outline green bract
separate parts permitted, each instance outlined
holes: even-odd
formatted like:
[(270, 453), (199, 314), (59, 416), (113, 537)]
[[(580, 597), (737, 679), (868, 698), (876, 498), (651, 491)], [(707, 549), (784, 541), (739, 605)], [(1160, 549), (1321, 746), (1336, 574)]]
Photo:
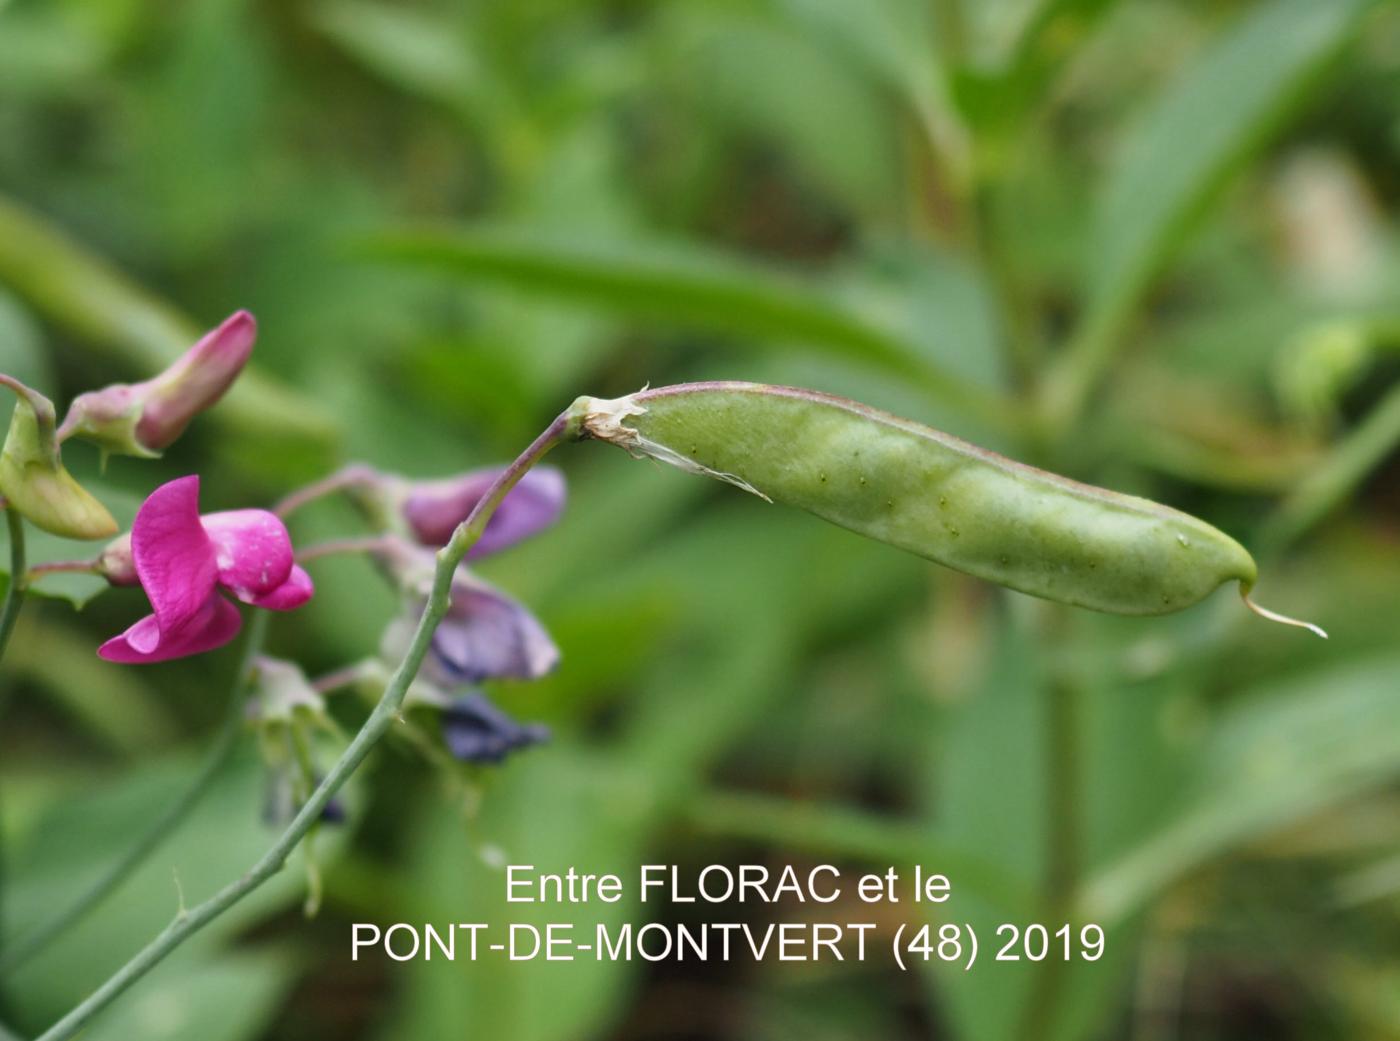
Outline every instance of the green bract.
[(806, 390), (745, 383), (720, 382), (657, 388), (612, 401), (584, 399), (574, 407), (584, 414), (583, 433), (644, 455), (733, 483), (770, 500), (798, 506), (836, 524), (964, 572), (1033, 595), (1081, 607), (1127, 615), (1162, 615), (1194, 604), (1225, 582), (1239, 581), (1246, 595), (1257, 577), (1255, 561), (1237, 541), (1203, 521), (1160, 504), (1075, 482), (1013, 461), (933, 429), (848, 400)]
[(0, 376), (0, 383), (15, 391), (18, 399), (0, 458), (0, 491), (13, 509), (40, 529), (66, 538), (79, 539), (109, 538), (117, 532), (118, 526), (108, 510), (79, 484), (62, 465), (55, 435), (54, 406), (48, 398), (9, 377)]

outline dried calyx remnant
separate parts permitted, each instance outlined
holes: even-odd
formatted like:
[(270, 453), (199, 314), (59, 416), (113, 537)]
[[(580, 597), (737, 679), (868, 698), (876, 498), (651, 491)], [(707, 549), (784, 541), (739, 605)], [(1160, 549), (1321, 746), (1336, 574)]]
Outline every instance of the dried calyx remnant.
[(580, 436), (599, 440), (621, 447), (635, 458), (649, 458), (672, 465), (686, 472), (722, 481), (771, 503), (773, 499), (738, 475), (708, 467), (690, 455), (644, 436), (633, 426), (627, 425), (627, 419), (645, 415), (649, 410), (637, 400), (649, 391), (645, 387), (641, 392), (614, 399), (581, 397), (570, 410), (581, 417)]
[(1084, 484), (1015, 461), (936, 430), (850, 400), (803, 389), (737, 382), (709, 382), (648, 389), (616, 399), (579, 398), (566, 415), (579, 437), (609, 442), (629, 452), (735, 485), (768, 501), (797, 506), (840, 526), (970, 574), (1039, 597), (1100, 611), (1131, 615), (1166, 614), (1193, 605), (1225, 582), (1238, 581), (1246, 605), (1263, 617), (1325, 635), (1320, 628), (1261, 608), (1248, 597), (1258, 575), (1254, 559), (1235, 539), (1202, 520), (1156, 502)]

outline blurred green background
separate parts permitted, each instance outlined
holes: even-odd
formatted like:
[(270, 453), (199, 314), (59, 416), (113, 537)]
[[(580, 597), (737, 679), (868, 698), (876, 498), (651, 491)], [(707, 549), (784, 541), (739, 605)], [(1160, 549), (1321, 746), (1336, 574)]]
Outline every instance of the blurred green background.
[[(349, 825), (321, 838), (326, 906), (307, 922), (299, 863), (157, 969), (84, 1036), (212, 1041), (689, 1039), (1400, 1038), (1400, 361), (1400, 9), (1366, 0), (518, 0), (504, 1), (0, 0), (0, 366), (65, 403), (81, 389), (147, 375), (236, 307), (262, 323), (254, 370), (158, 464), (69, 450), (67, 462), (119, 508), (175, 474), (201, 472), (206, 509), (265, 504), (349, 459), (426, 477), (511, 458), (572, 397), (710, 377), (787, 382), (856, 397), (1062, 472), (1189, 509), (1237, 536), (1261, 557), (1260, 600), (1329, 628), (1329, 643), (1249, 617), (1228, 590), (1180, 615), (1139, 621), (1050, 608), (715, 485), (589, 445), (560, 450), (572, 497), (560, 526), (481, 569), (537, 609), (563, 648), (563, 666), (545, 682), (492, 689), (513, 715), (549, 722), (557, 738), (464, 786), (390, 740), (355, 778)], [(1096, 921), (1109, 933), (1105, 960), (1061, 968), (991, 963), (902, 974), (883, 956), (858, 964), (350, 963), (349, 922), (564, 920), (569, 912), (503, 905), (501, 860), (634, 876), (637, 863), (837, 863), (852, 873), (920, 863), (953, 879), (942, 918), (973, 923)], [(4, 665), (0, 765), (5, 856), (3, 938), (32, 928), (103, 871), (189, 782), (227, 701), (237, 649), (143, 671), (100, 663), (92, 649), (143, 611), (139, 593), (116, 592), (75, 613), (60, 600), (32, 600)], [(83, 925), (3, 983), (4, 1019), (39, 1031), (114, 970), (177, 910), (239, 874), (271, 841), (252, 737), (191, 821)], [(372, 653), (395, 602), (366, 564), (318, 562), (316, 601), (273, 625), (272, 649), (318, 674)], [(715, 920), (867, 920), (869, 908), (723, 907)], [(577, 911), (579, 921), (703, 920), (706, 911), (628, 904)], [(358, 530), (353, 510), (327, 502), (293, 525), (301, 543)], [(906, 903), (882, 915), (881, 937), (921, 912)], [(349, 700), (334, 709), (347, 728), (364, 713)]]

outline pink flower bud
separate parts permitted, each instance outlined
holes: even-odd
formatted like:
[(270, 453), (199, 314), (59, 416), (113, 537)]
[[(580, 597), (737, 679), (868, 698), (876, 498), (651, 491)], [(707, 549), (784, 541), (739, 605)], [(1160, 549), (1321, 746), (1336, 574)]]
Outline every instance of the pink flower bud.
[(138, 584), (139, 578), (133, 557), (130, 531), (119, 536), (107, 545), (97, 559), (95, 570), (113, 586), (128, 586)]
[(74, 435), (95, 442), (106, 451), (137, 456), (156, 456), (178, 438), (195, 415), (216, 403), (236, 380), (251, 354), (256, 335), (256, 322), (249, 312), (239, 311), (208, 333), (167, 369), (151, 379), (137, 384), (115, 384), (78, 396), (72, 403), (59, 431), (60, 441)]

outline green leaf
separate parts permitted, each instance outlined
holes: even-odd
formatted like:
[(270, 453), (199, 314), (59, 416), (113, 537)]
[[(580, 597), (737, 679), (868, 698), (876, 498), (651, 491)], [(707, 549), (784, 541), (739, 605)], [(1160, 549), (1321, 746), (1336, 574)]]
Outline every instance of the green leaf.
[(372, 256), (451, 273), (478, 282), (493, 281), (532, 292), (675, 325), (686, 324), (772, 341), (802, 344), (812, 350), (844, 357), (917, 381), (932, 395), (983, 410), (990, 408), (985, 395), (919, 357), (919, 349), (884, 324), (831, 295), (829, 287), (805, 282), (726, 253), (696, 245), (656, 241), (585, 241), (525, 230), (475, 228), (456, 231), (417, 230), (386, 233), (369, 241), (367, 249)]
[[(1084, 818), (1078, 824), (1053, 819), (1053, 803), (1046, 791), (1050, 698), (1061, 695), (1051, 688), (1042, 659), (1023, 619), (1003, 614), (987, 652), (987, 665), (976, 690), (949, 711), (949, 724), (939, 746), (929, 752), (924, 782), (937, 816), (932, 826), (940, 840), (968, 856), (999, 864), (1028, 890), (1038, 887), (1046, 873), (1051, 833), (1059, 827), (1070, 842), (1100, 822), (1093, 819), (1103, 811), (1098, 799), (1079, 798), (1074, 811)], [(1025, 960), (996, 964), (997, 972), (970, 971), (934, 960), (922, 967), (957, 1036), (964, 1041), (984, 1041), (1025, 1035), (1025, 1022), (1043, 966)], [(1109, 940), (1106, 958), (1096, 963), (1075, 962), (1065, 967), (1061, 984), (1069, 993), (1054, 1021), (1035, 1023), (1035, 1037), (1063, 1039), (1095, 1036), (1112, 1002), (1108, 996), (1123, 977), (1133, 950), (1131, 937), (1123, 929)], [(995, 953), (987, 949), (1002, 922), (1049, 921), (991, 898), (984, 887), (970, 888), (963, 877), (951, 874), (954, 895), (946, 906), (924, 905), (923, 916), (934, 931), (946, 921), (970, 923), (983, 943), (978, 966)], [(1077, 723), (1076, 745), (1089, 737), (1082, 720)], [(1081, 755), (1076, 768), (1083, 769), (1090, 759)]]
[(971, 144), (949, 97), (946, 73), (940, 58), (940, 34), (925, 4), (907, 0), (867, 0), (861, 4), (843, 0), (778, 0), (778, 6), (792, 19), (820, 37), (857, 68), (903, 101), (919, 122), (938, 161), (958, 186), (970, 176)]
[(99, 1017), (83, 1034), (85, 1041), (124, 1041), (137, 1037), (147, 1041), (183, 1041), (196, 1037), (204, 1041), (250, 1041), (264, 1035), (279, 1005), (295, 981), (290, 957), (260, 953), (178, 959), (154, 972), (128, 999), (115, 1005), (109, 1014)]
[(1400, 700), (1394, 695), (1400, 682), (1400, 658), (1393, 655), (1362, 664), (1344, 666), (1281, 683), (1245, 697), (1239, 706), (1227, 710), (1194, 764), (1195, 793), (1170, 824), (1088, 881), (1082, 904), (1090, 920), (1108, 922), (1134, 910), (1161, 888), (1194, 869), (1266, 835), (1390, 783), (1400, 776)]
[(316, 6), (310, 15), (315, 25), (347, 53), (384, 78), (409, 92), (459, 108), (478, 85), (478, 72), (463, 35), (424, 11), (359, 0), (341, 0)]
[(902, 113), (889, 103), (889, 91), (859, 69), (832, 60), (831, 50), (799, 26), (773, 24), (773, 18), (740, 18), (732, 11), (693, 6), (671, 8), (678, 25), (672, 60), (688, 96), (714, 130), (741, 138), (758, 134), (790, 156), (804, 185), (813, 184), (823, 196), (873, 222), (885, 225), (901, 220), (904, 202), (899, 153)]
[[(202, 330), (191, 319), (137, 285), (55, 227), (6, 198), (0, 197), (0, 280), (52, 322), (134, 368), (140, 376), (152, 374), (168, 365), (196, 341)], [(250, 367), (211, 414), (243, 433), (327, 443), (335, 437), (336, 425), (314, 401)]]
[[(265, 771), (257, 755), (239, 755), (211, 786), (200, 805), (180, 829), (101, 905), (6, 981), (18, 1017), (27, 1022), (51, 1021), (98, 985), (171, 920), (183, 900), (191, 905), (234, 879), (265, 850), (275, 836), (262, 819)], [(195, 764), (182, 757), (145, 762), (139, 769), (92, 774), (74, 779), (71, 766), (64, 779), (75, 788), (18, 827), (7, 817), (7, 935), (18, 937), (43, 923), (107, 869), (189, 783)], [(298, 854), (289, 869), (267, 883), (191, 940), (159, 971), (177, 973), (218, 951), (253, 923), (290, 906), (305, 885)], [(179, 1004), (180, 977), (155, 975), (139, 984), (110, 1011), (115, 1016), (145, 995)], [(321, 835), (321, 852), (329, 861), (343, 839), (329, 830)], [(203, 1037), (205, 1032), (195, 1029), (172, 1036)], [(115, 1036), (146, 1037), (144, 1030)]]
[(0, 287), (0, 372), (15, 378), (33, 388), (52, 388), (55, 384), (55, 378), (45, 348), (42, 333), (33, 317), (21, 301), (12, 294)]
[(1221, 37), (1171, 85), (1134, 133), (1107, 185), (1096, 223), (1092, 275), (1094, 313), (1117, 310), (1137, 295), (1162, 264), (1191, 221), (1238, 166), (1296, 106), (1304, 90), (1327, 61), (1334, 56), (1372, 0), (1273, 0), (1257, 7)]
[(41, 96), (47, 92), (68, 88), (87, 79), (97, 72), (105, 55), (102, 42), (58, 5), (17, 5), (14, 9), (0, 10), (0, 89), (11, 96), (30, 94)]
[[(36, 696), (44, 697), (64, 715), (67, 724), (86, 738), (97, 742), (101, 747), (139, 760), (149, 756), (150, 748), (173, 739), (178, 731), (139, 672), (113, 668), (95, 654), (98, 641), (91, 632), (52, 623), (27, 624), (31, 619), (27, 613), (20, 618), (22, 638), (14, 640), (6, 649), (4, 668), (10, 679), (22, 676), (32, 680)], [(67, 579), (100, 582), (90, 576), (71, 575)], [(44, 595), (59, 596), (58, 592), (49, 589)], [(37, 757), (43, 754), (36, 749), (32, 754)], [(139, 600), (140, 590), (132, 593)]]
[(1373, 0), (1269, 0), (1250, 11), (1183, 70), (1137, 126), (1106, 185), (1090, 243), (1089, 304), (1075, 343), (1051, 391), (1056, 409), (1074, 411), (1112, 354), (1117, 331), (1146, 287), (1230, 177), (1298, 107), (1306, 90), (1337, 54)]

